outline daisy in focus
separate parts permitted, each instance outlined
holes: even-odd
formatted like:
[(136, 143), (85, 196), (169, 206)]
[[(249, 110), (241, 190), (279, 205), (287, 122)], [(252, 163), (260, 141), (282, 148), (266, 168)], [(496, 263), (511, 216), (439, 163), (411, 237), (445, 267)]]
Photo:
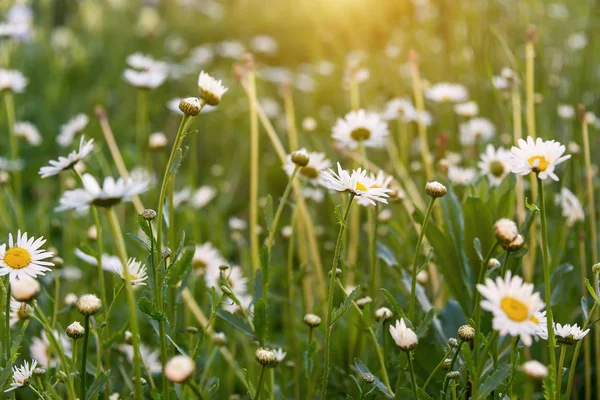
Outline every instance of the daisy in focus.
[(210, 106), (216, 106), (220, 103), (222, 96), (226, 93), (228, 89), (223, 85), (221, 80), (217, 80), (207, 73), (201, 70), (198, 80), (198, 85), (200, 96), (204, 103)]
[[(392, 183), (393, 177), (384, 173), (383, 170), (380, 170), (377, 175), (371, 173), (369, 177), (371, 179), (375, 182), (373, 185), (375, 187), (392, 191), (390, 188), (390, 184)], [(371, 205), (368, 199), (364, 197), (358, 197), (357, 202), (359, 204), (362, 206), (367, 206)]]
[(49, 166), (40, 167), (39, 174), (41, 178), (45, 178), (60, 174), (60, 172), (73, 168), (80, 161), (87, 157), (94, 149), (93, 142), (94, 144), (94, 138), (86, 142), (82, 136), (80, 140), (79, 150), (74, 150), (66, 157), (59, 157), (57, 161), (53, 160), (49, 161)]
[(532, 172), (536, 173), (539, 179), (545, 180), (549, 177), (555, 181), (559, 180), (558, 176), (554, 174), (554, 169), (561, 163), (569, 159), (571, 155), (563, 155), (566, 149), (565, 146), (553, 140), (545, 141), (539, 137), (534, 141), (533, 137), (528, 137), (527, 140), (519, 139), (518, 146), (513, 146), (511, 150), (512, 154), (510, 161), (514, 173), (520, 175), (527, 175)]
[(39, 248), (47, 241), (42, 237), (36, 239), (28, 236), (26, 232), (22, 234), (19, 229), (15, 242), (11, 233), (9, 236), (8, 245), (3, 243), (0, 247), (0, 276), (9, 275), (9, 280), (19, 279), (26, 276), (35, 277), (39, 275), (45, 275), (45, 272), (50, 271), (50, 267), (54, 265), (53, 263), (45, 260), (53, 257), (54, 253)]
[[(331, 166), (330, 161), (326, 157), (325, 153), (315, 152), (309, 152), (302, 148), (299, 152), (305, 152), (309, 160), (308, 165), (298, 168), (298, 174), (305, 180), (315, 186), (319, 186), (324, 184), (323, 178), (321, 172)], [(292, 156), (291, 154), (287, 156), (287, 160), (283, 167), (284, 170), (288, 176), (291, 176), (297, 165), (292, 160)]]
[(590, 329), (583, 330), (576, 324), (571, 325), (569, 324), (562, 325), (556, 322), (554, 328), (555, 329), (556, 337), (557, 342), (563, 344), (573, 344), (578, 341), (582, 339), (589, 333)]
[(79, 211), (84, 211), (92, 205), (99, 207), (109, 208), (123, 201), (128, 201), (134, 196), (141, 194), (148, 190), (149, 186), (149, 182), (145, 180), (138, 180), (130, 179), (126, 181), (122, 178), (115, 179), (111, 177), (106, 177), (101, 187), (97, 181), (91, 174), (84, 174), (82, 180), (84, 188), (66, 191), (61, 198), (56, 211), (62, 211), (72, 209)]
[(387, 203), (388, 193), (392, 191), (389, 189), (378, 187), (378, 182), (371, 177), (367, 177), (367, 171), (360, 168), (349, 173), (337, 163), (338, 171), (336, 174), (332, 169), (320, 172), (326, 182), (325, 186), (330, 189), (341, 192), (351, 192), (356, 196), (364, 198), (369, 204), (374, 205), (378, 202)]
[(509, 172), (511, 172), (511, 166), (509, 161), (511, 154), (509, 151), (501, 147), (495, 149), (493, 145), (489, 144), (488, 145), (485, 152), (480, 155), (481, 159), (478, 164), (478, 166), (483, 174), (485, 174), (490, 182), (491, 186), (498, 186)]
[(13, 381), (10, 385), (9, 389), (5, 390), (5, 392), (9, 392), (17, 389), (28, 384), (29, 380), (33, 374), (33, 370), (37, 367), (37, 361), (32, 360), (31, 364), (25, 360), (21, 367), (13, 366)]
[(332, 134), (332, 138), (343, 147), (354, 150), (361, 144), (367, 147), (371, 147), (380, 148), (386, 145), (386, 139), (389, 134), (387, 123), (376, 113), (366, 111), (362, 109), (357, 111), (352, 111), (343, 118), (338, 119), (333, 128)]
[(485, 297), (481, 302), (481, 308), (491, 312), (493, 316), (492, 326), (494, 330), (498, 331), (501, 336), (510, 335), (514, 337), (518, 335), (526, 346), (530, 346), (532, 342), (532, 337), (536, 335), (539, 330), (539, 323), (535, 314), (545, 307), (538, 292), (533, 292), (534, 288), (533, 284), (524, 282), (520, 276), (512, 276), (509, 270), (504, 278), (498, 277), (494, 280), (487, 278), (485, 285), (477, 284), (477, 290)]

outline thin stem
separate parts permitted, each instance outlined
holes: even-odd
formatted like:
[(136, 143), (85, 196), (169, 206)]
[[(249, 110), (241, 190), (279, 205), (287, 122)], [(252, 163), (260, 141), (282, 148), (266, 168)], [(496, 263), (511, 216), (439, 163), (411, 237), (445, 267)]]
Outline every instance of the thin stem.
[(148, 91), (145, 89), (137, 89), (137, 99), (136, 122), (136, 139), (138, 151), (140, 152), (140, 155), (146, 154), (145, 150), (146, 148), (146, 138), (148, 134), (147, 124), (148, 116), (147, 95)]
[[(132, 335), (132, 341), (134, 358), (133, 362), (134, 366), (135, 386), (135, 399), (142, 399), (141, 374), (141, 365), (142, 361), (139, 352), (139, 332), (137, 312), (131, 279), (124, 279), (128, 303), (129, 311), (129, 318)], [(130, 276), (127, 264), (127, 254), (124, 240), (117, 215), (113, 208), (107, 208), (106, 212), (112, 232), (119, 257), (122, 264), (125, 278)]]
[(272, 226), (270, 230), (267, 245), (270, 254), (271, 249), (274, 238), (275, 233), (277, 230), (278, 223), (282, 213), (283, 209), (288, 198), (293, 185), (294, 179), (299, 169), (298, 166), (296, 166), (290, 177), (273, 219)]
[[(567, 388), (566, 393), (569, 394), (571, 393), (572, 385), (575, 373), (576, 366), (579, 353), (582, 343), (581, 339), (576, 344), (569, 371), (569, 376), (567, 384)], [(586, 330), (591, 322), (592, 319), (597, 308), (598, 303), (594, 301), (594, 302), (588, 314), (588, 316), (584, 324), (582, 329)]]
[(538, 178), (540, 213), (542, 236), (542, 246), (543, 264), (545, 292), (545, 296), (548, 337), (548, 345), (550, 356), (550, 363), (552, 367), (552, 371), (556, 372), (556, 358), (555, 349), (556, 345), (552, 310), (551, 303), (551, 287), (549, 265), (549, 257), (548, 238), (545, 203), (543, 181)]
[(54, 285), (54, 298), (53, 313), (51, 322), (51, 326), (53, 329), (56, 325), (56, 321), (58, 316), (59, 305), (60, 291), (60, 276), (59, 274), (55, 274)]
[(331, 320), (333, 308), (333, 301), (337, 269), (343, 236), (355, 194), (351, 193), (344, 213), (343, 218), (340, 222), (340, 226), (331, 271), (328, 296), (328, 305), (326, 317), (326, 332), (324, 354), (325, 358), (324, 367), (324, 376), (322, 382), (322, 387), (321, 391), (323, 400), (327, 398), (327, 390), (330, 368), (330, 348), (331, 332), (332, 328), (331, 324)]
[(513, 340), (512, 348), (509, 361), (512, 366), (510, 375), (508, 379), (507, 388), (507, 394), (509, 398), (512, 398), (512, 389), (513, 389), (512, 385), (517, 368), (516, 363), (516, 354), (518, 350), (519, 337), (515, 337)]
[(189, 381), (186, 382), (189, 387), (190, 387), (197, 397), (197, 398), (202, 400), (206, 398), (205, 397), (201, 391), (193, 382)]
[(255, 397), (254, 395), (254, 400), (258, 400), (260, 397), (261, 390), (263, 385), (264, 377), (266, 369), (266, 366), (262, 365), (260, 375), (257, 387)]
[(374, 299), (376, 295), (377, 291), (378, 284), (377, 279), (377, 267), (376, 244), (377, 240), (378, 218), (378, 203), (373, 207), (369, 207), (367, 211), (368, 215), (369, 229), (369, 250), (370, 278), (369, 282), (370, 292), (370, 296)]
[(4, 335), (5, 357), (5, 363), (4, 365), (8, 368), (10, 364), (11, 355), (10, 330), (10, 309), (11, 293), (10, 278), (11, 277), (7, 276), (5, 288), (6, 292), (5, 303), (5, 320)]
[(412, 61), (410, 64), (415, 104), (418, 113), (417, 120), (418, 131), (420, 139), (422, 160), (425, 167), (427, 181), (432, 181), (434, 174), (427, 135), (426, 127), (423, 118), (425, 109), (424, 104), (422, 82), (420, 76), (420, 72), (418, 62)]
[[(444, 356), (431, 373), (423, 386), (423, 390), (425, 391), (429, 383), (437, 371), (441, 368), (445, 361), (450, 355), (452, 352), (452, 348), (450, 348), (448, 352), (446, 352)], [(459, 346), (457, 349), (460, 348), (460, 343)]]
[(249, 101), (250, 121), (250, 208), (249, 227), (251, 251), (252, 271), (256, 272), (260, 266), (259, 249), (259, 238), (257, 230), (258, 220), (258, 188), (259, 182), (258, 178), (259, 172), (259, 135), (258, 118), (255, 101), (256, 97), (256, 82), (254, 73), (251, 69), (247, 74), (250, 102)]
[[(15, 120), (15, 107), (13, 97), (13, 93), (10, 91), (6, 91), (4, 97), (6, 109), (8, 129), (11, 160), (15, 162), (19, 161), (19, 145), (18, 138), (15, 134), (14, 130)], [(18, 204), (22, 204), (21, 199), (22, 195), (21, 178), (21, 173), (18, 169), (13, 172), (14, 191)]]
[(406, 352), (409, 368), (409, 372), (411, 379), (411, 383), (413, 391), (414, 398), (418, 398), (418, 387), (416, 381), (416, 379), (412, 357), (412, 351)]
[(37, 395), (39, 399), (45, 400), (47, 397), (45, 396), (32, 385), (31, 384), (27, 384), (27, 385), (30, 389), (31, 390)]
[(86, 314), (84, 325), (84, 333), (82, 349), (82, 357), (80, 373), (81, 384), (80, 389), (81, 398), (86, 399), (87, 386), (86, 382), (87, 376), (86, 368), (87, 356), (87, 351), (89, 336), (89, 323), (90, 317)]
[(563, 365), (566, 352), (567, 345), (563, 344), (562, 343), (560, 352), (558, 368), (557, 373), (557, 383), (556, 396), (556, 400), (560, 400), (561, 396), (561, 389), (563, 373), (562, 368), (563, 370)]
[(508, 263), (508, 261), (510, 253), (509, 251), (506, 251), (504, 259), (501, 267), (500, 276), (501, 277), (503, 278), (505, 275)]
[(426, 213), (425, 218), (421, 227), (417, 244), (413, 258), (412, 268), (411, 291), (409, 307), (409, 315), (411, 321), (416, 322), (415, 316), (416, 295), (417, 273), (420, 266), (417, 264), (420, 253), (422, 243), (433, 208), (435, 201), (435, 197), (431, 197)]
[[(448, 368), (449, 371), (452, 371), (457, 360), (462, 348), (463, 340), (459, 341), (459, 345), (456, 349), (455, 353), (452, 358), (451, 362)], [(447, 389), (449, 382), (447, 375), (444, 379), (443, 388), (443, 392), (445, 393)]]

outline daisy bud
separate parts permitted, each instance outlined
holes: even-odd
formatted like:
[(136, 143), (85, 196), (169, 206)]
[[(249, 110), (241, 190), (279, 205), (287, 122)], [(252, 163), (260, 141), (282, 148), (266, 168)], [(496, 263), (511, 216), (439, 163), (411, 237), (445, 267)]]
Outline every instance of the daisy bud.
[(502, 218), (495, 222), (494, 229), (495, 235), (498, 241), (503, 244), (511, 242), (516, 239), (517, 235), (519, 234), (517, 226), (515, 222), (511, 220), (506, 218)]
[(233, 293), (230, 288), (224, 285), (220, 287), (222, 291), (225, 295), (231, 296)]
[(90, 316), (96, 314), (102, 305), (101, 300), (96, 296), (92, 294), (87, 294), (80, 297), (77, 302), (77, 308), (80, 313), (86, 316)]
[(300, 167), (305, 167), (309, 162), (309, 157), (307, 153), (304, 149), (293, 152), (291, 155), (291, 159), (293, 163)]
[(305, 324), (307, 324), (309, 327), (314, 328), (319, 326), (321, 322), (321, 318), (318, 316), (314, 314), (306, 314), (303, 319)]
[(469, 343), (473, 341), (475, 337), (475, 329), (470, 325), (463, 325), (459, 327), (458, 332), (458, 336), (461, 341), (467, 342)]
[(56, 378), (61, 382), (66, 382), (68, 377), (67, 378), (67, 374), (63, 371), (58, 371), (56, 374)]
[[(342, 271), (339, 267), (338, 269), (337, 267), (335, 275), (337, 278), (341, 277), (342, 273)], [(332, 275), (331, 271), (329, 271), (328, 276), (331, 277)]]
[(191, 334), (195, 334), (199, 333), (199, 329), (197, 327), (189, 326), (187, 327), (186, 328), (186, 332), (190, 333)]
[(224, 333), (220, 332), (215, 332), (212, 337), (213, 343), (217, 346), (222, 346), (226, 345), (227, 341), (226, 335)]
[(256, 350), (255, 355), (256, 361), (260, 364), (264, 366), (268, 366), (275, 365), (277, 362), (277, 356), (275, 352), (267, 348), (263, 348), (261, 347)]
[(151, 221), (155, 219), (157, 215), (157, 214), (154, 210), (150, 209), (145, 209), (141, 214), (144, 220), (149, 221)]
[(22, 302), (28, 302), (32, 300), (37, 296), (40, 291), (40, 286), (39, 282), (35, 279), (29, 276), (25, 276), (20, 279), (15, 279), (10, 282), (11, 290), (12, 297), (16, 300)]
[(451, 371), (447, 373), (446, 376), (447, 379), (452, 380), (459, 378), (460, 374), (460, 372), (458, 371)]
[(448, 369), (449, 369), (452, 362), (452, 359), (450, 358), (446, 358), (442, 364), (442, 368), (447, 370)]
[(164, 247), (161, 252), (161, 255), (163, 259), (170, 257), (171, 253), (171, 249), (167, 247)]
[(199, 99), (194, 97), (187, 97), (189, 98), (182, 99), (179, 104), (179, 109), (186, 115), (191, 116), (195, 116), (199, 114), (201, 110), (201, 105)]
[(449, 346), (453, 348), (458, 348), (459, 346), (458, 340), (455, 338), (450, 338), (448, 341)]
[(375, 314), (376, 318), (378, 321), (382, 319), (387, 320), (391, 318), (393, 314), (391, 310), (385, 307), (381, 307), (375, 311)]
[(411, 351), (417, 346), (418, 342), (418, 338), (414, 331), (406, 326), (403, 317), (400, 321), (397, 320), (395, 325), (391, 325), (389, 329), (391, 335), (397, 346), (402, 350), (407, 351)]
[(97, 239), (97, 230), (95, 225), (89, 227), (86, 233), (87, 238), (92, 241), (98, 240)]
[(367, 304), (372, 303), (373, 300), (372, 299), (370, 296), (366, 296), (366, 297), (356, 300), (356, 304), (360, 307), (359, 308), (363, 309)]
[(373, 384), (375, 381), (375, 376), (369, 373), (363, 373), (361, 376), (362, 380), (366, 383), (369, 384)]
[(527, 377), (533, 380), (544, 380), (548, 375), (548, 370), (546, 366), (539, 362), (535, 360), (531, 360), (524, 363), (521, 368)]
[(149, 148), (152, 150), (159, 150), (163, 149), (167, 146), (168, 142), (167, 137), (161, 132), (154, 132), (156, 133), (152, 133), (149, 137)]
[(127, 329), (124, 333), (124, 340), (126, 344), (132, 344), (132, 333), (128, 330)]
[(600, 273), (600, 263), (597, 263), (592, 266), (592, 271), (595, 275), (596, 274)]
[(442, 184), (439, 182), (435, 181), (433, 182), (428, 182), (425, 187), (426, 193), (433, 198), (439, 198), (444, 196), (447, 192), (447, 188)]
[[(201, 99), (207, 104), (211, 106), (217, 106), (221, 101), (222, 96), (228, 89), (223, 86), (222, 81), (217, 80), (208, 74), (202, 71), (199, 76), (198, 82), (198, 86)], [(180, 107), (181, 110), (181, 104)]]
[(518, 234), (516, 238), (512, 241), (509, 243), (503, 243), (502, 246), (505, 250), (510, 252), (514, 252), (520, 249), (524, 246), (525, 242), (523, 236), (519, 234)]
[(73, 306), (77, 303), (78, 299), (78, 298), (74, 293), (70, 293), (65, 296), (63, 302), (64, 300), (65, 305), (72, 306)]
[(499, 260), (495, 258), (491, 258), (488, 262), (488, 269), (491, 270), (495, 268), (499, 268), (501, 265), (500, 261)]
[(32, 371), (33, 375), (38, 376), (44, 375), (46, 373), (46, 369), (39, 367), (37, 367)]
[(526, 36), (528, 42), (532, 42), (533, 43), (537, 41), (537, 30), (535, 26), (534, 25), (530, 25), (527, 31)]
[(182, 355), (177, 355), (170, 359), (165, 366), (164, 373), (168, 380), (175, 383), (181, 383), (186, 381), (194, 373), (195, 369), (195, 365), (194, 361), (190, 358), (186, 356)]
[(75, 321), (70, 325), (66, 328), (66, 333), (68, 337), (74, 340), (75, 340), (79, 339), (83, 337), (85, 333), (85, 329), (84, 328), (79, 322)]
[(7, 185), (10, 181), (10, 175), (9, 173), (5, 171), (1, 171), (0, 174), (0, 186), (2, 186)]

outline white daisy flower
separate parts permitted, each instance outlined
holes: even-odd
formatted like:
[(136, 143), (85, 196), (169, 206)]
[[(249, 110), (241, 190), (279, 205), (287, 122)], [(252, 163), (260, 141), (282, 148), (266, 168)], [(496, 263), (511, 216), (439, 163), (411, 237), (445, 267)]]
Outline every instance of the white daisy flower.
[(557, 108), (557, 113), (560, 118), (564, 120), (570, 120), (574, 118), (575, 116), (575, 110), (573, 106), (572, 105), (564, 104), (559, 104)]
[[(59, 365), (60, 361), (55, 351), (51, 351), (51, 346), (49, 341), (47, 338), (47, 332), (42, 331), (40, 337), (35, 337), (32, 339), (32, 343), (29, 349), (31, 357), (39, 363), (44, 368), (53, 368)], [(66, 356), (70, 359), (72, 352), (72, 342), (66, 335), (55, 330), (53, 333), (54, 336), (61, 345)], [(52, 354), (52, 358), (49, 358), (49, 354)]]
[(395, 325), (390, 325), (389, 331), (396, 345), (402, 350), (409, 351), (413, 349), (417, 346), (418, 342), (418, 338), (414, 331), (406, 326), (406, 324), (403, 318), (399, 321), (397, 320)]
[(510, 87), (510, 83), (508, 79), (502, 76), (493, 76), (492, 79), (492, 84), (498, 91), (506, 90)]
[[(308, 165), (299, 168), (298, 175), (308, 182), (315, 186), (324, 185), (324, 181), (321, 172), (331, 166), (330, 161), (326, 157), (325, 153), (315, 152), (308, 152), (304, 147), (298, 151), (305, 152), (309, 159)], [(296, 166), (296, 165), (292, 160), (292, 155), (290, 154), (286, 157), (286, 162), (283, 167), (283, 168), (287, 175), (291, 176)]]
[(485, 153), (480, 154), (481, 160), (478, 164), (478, 166), (481, 170), (489, 179), (491, 186), (497, 187), (509, 172), (511, 172), (511, 165), (509, 161), (511, 157), (510, 151), (501, 147), (494, 149), (494, 145), (488, 144)]
[[(119, 257), (112, 255), (104, 253), (101, 258), (102, 268), (105, 271), (114, 272), (115, 270), (122, 269), (122, 264)], [(79, 249), (75, 249), (74, 253), (76, 257), (89, 264), (93, 266), (98, 266), (97, 258), (93, 256), (86, 253)]]
[(302, 195), (305, 199), (309, 199), (316, 202), (317, 203), (321, 203), (323, 200), (325, 195), (324, 191), (316, 188), (308, 187), (308, 186), (303, 189), (302, 194)]
[(567, 187), (563, 187), (557, 199), (560, 203), (562, 210), (562, 216), (566, 219), (568, 227), (572, 227), (576, 223), (585, 219), (585, 214), (581, 203), (577, 197)]
[(278, 348), (280, 349), (272, 350), (275, 352), (276, 358), (278, 363), (282, 362), (285, 358), (287, 354), (287, 353), (282, 350), (282, 348)]
[(302, 124), (302, 129), (307, 132), (312, 132), (316, 130), (318, 126), (318, 124), (315, 118), (311, 117), (305, 117), (302, 121), (301, 126)]
[(150, 56), (137, 52), (132, 54), (131, 54), (126, 58), (126, 62), (129, 67), (138, 70), (142, 71), (157, 70), (161, 70), (166, 71), (168, 68), (168, 64), (162, 61), (156, 60)]
[(202, 186), (195, 191), (192, 196), (190, 200), (190, 204), (193, 208), (198, 209), (202, 209), (216, 197), (217, 191), (216, 189), (210, 186)]
[(553, 140), (545, 141), (539, 137), (535, 140), (528, 136), (527, 141), (519, 138), (518, 145), (511, 148), (512, 154), (511, 163), (514, 174), (526, 175), (532, 172), (536, 173), (539, 178), (543, 180), (549, 177), (556, 181), (560, 179), (554, 174), (554, 170), (557, 165), (570, 158), (570, 155), (562, 156), (565, 151), (565, 146)]
[(405, 117), (406, 122), (413, 122), (417, 123), (422, 122), (426, 126), (431, 126), (433, 123), (433, 117), (431, 113), (425, 110), (420, 112), (416, 109), (407, 109)]
[(235, 217), (231, 217), (228, 221), (228, 225), (231, 230), (237, 230), (239, 231), (247, 229), (247, 223), (245, 220)]
[(476, 178), (476, 172), (474, 168), (465, 168), (458, 166), (450, 165), (448, 168), (448, 179), (455, 185), (461, 185), (466, 186), (473, 182)]
[(16, 136), (24, 138), (30, 145), (37, 146), (41, 145), (42, 139), (41, 134), (35, 125), (29, 122), (23, 121), (19, 121), (14, 124), (14, 133)]
[(217, 272), (220, 266), (229, 264), (222, 256), (220, 252), (209, 242), (200, 245), (196, 245), (192, 261), (192, 265), (198, 275), (204, 275), (207, 270), (210, 271), (211, 276)]
[(547, 322), (546, 311), (539, 311), (535, 312), (532, 318), (532, 321), (537, 324), (536, 335), (540, 338), (544, 340), (548, 340), (548, 335)]
[(210, 45), (202, 45), (191, 49), (188, 57), (187, 62), (193, 65), (200, 66), (206, 65), (213, 61), (215, 56), (214, 51)]
[(270, 36), (264, 35), (260, 35), (253, 37), (250, 41), (250, 46), (255, 52), (270, 55), (276, 54), (279, 48), (276, 40)]
[(365, 147), (383, 147), (386, 143), (386, 138), (389, 134), (387, 123), (380, 118), (379, 114), (362, 110), (352, 111), (343, 118), (338, 119), (332, 131), (332, 138), (338, 142), (341, 146), (352, 149), (358, 148), (359, 144), (363, 143)]
[(476, 102), (472, 101), (468, 101), (470, 102), (460, 103), (455, 105), (454, 110), (457, 115), (469, 118), (472, 118), (477, 116), (479, 112), (479, 108)]
[(123, 201), (128, 201), (134, 196), (141, 194), (148, 190), (150, 183), (146, 180), (141, 181), (130, 179), (126, 181), (122, 178), (115, 179), (111, 177), (105, 178), (102, 188), (96, 179), (91, 174), (83, 174), (83, 184), (84, 188), (66, 191), (60, 199), (60, 204), (55, 211), (62, 211), (72, 209), (80, 211), (86, 210), (90, 205), (100, 207), (109, 208)]
[(244, 55), (246, 53), (246, 49), (244, 45), (238, 41), (232, 40), (224, 41), (217, 43), (216, 47), (216, 51), (219, 56), (228, 58), (237, 59), (241, 59)]
[(411, 101), (407, 98), (394, 98), (387, 102), (385, 109), (381, 115), (382, 118), (387, 121), (400, 119), (407, 122), (407, 117), (412, 114), (416, 111)]
[(207, 73), (201, 70), (198, 80), (198, 86), (201, 98), (205, 104), (212, 106), (217, 106), (220, 102), (222, 96), (226, 93), (228, 89), (223, 85), (222, 81), (214, 78)]
[(338, 173), (335, 173), (331, 168), (327, 171), (322, 171), (321, 173), (326, 182), (325, 186), (330, 189), (341, 192), (350, 192), (359, 197), (365, 198), (371, 205), (375, 205), (375, 201), (387, 204), (388, 193), (392, 190), (383, 188), (377, 187), (377, 181), (367, 176), (367, 171), (361, 169), (355, 170), (350, 174), (337, 163)]
[(425, 96), (430, 99), (438, 103), (457, 102), (465, 102), (468, 98), (468, 94), (467, 90), (464, 86), (460, 84), (450, 83), (438, 83), (433, 85), (425, 91)]
[(10, 389), (5, 390), (5, 392), (9, 392), (17, 389), (27, 384), (29, 380), (33, 374), (33, 370), (37, 367), (37, 363), (34, 359), (31, 364), (25, 360), (21, 367), (13, 366), (13, 372), (12, 376), (14, 381), (10, 384)]
[(11, 328), (18, 322), (22, 320), (27, 319), (34, 309), (26, 303), (18, 301), (11, 297), (10, 304), (10, 319), (9, 323)]
[[(142, 264), (142, 262), (138, 261), (134, 258), (130, 258), (127, 262), (127, 270), (129, 274), (129, 278), (133, 286), (141, 285), (145, 285), (148, 278), (146, 265)], [(117, 264), (113, 263), (113, 271), (123, 279), (126, 279), (125, 275), (125, 271), (121, 262)]]
[[(140, 344), (139, 349), (139, 354), (141, 359), (145, 366), (152, 375), (158, 374), (162, 372), (162, 365), (160, 359), (160, 353), (157, 351), (150, 348), (144, 344)], [(125, 354), (130, 363), (133, 363), (134, 357), (133, 346), (131, 345), (125, 344), (120, 346), (120, 350)]]
[[(384, 173), (382, 169), (376, 175), (372, 173), (370, 174), (369, 178), (375, 182), (374, 187), (385, 189), (389, 189), (391, 192), (390, 185), (392, 183), (393, 177)], [(368, 206), (372, 204), (366, 198), (362, 197), (358, 197), (357, 202), (359, 204), (362, 206)]]
[(65, 124), (61, 126), (59, 134), (56, 139), (57, 143), (62, 147), (66, 147), (70, 146), (76, 136), (82, 132), (87, 126), (89, 122), (89, 117), (86, 115), (81, 113), (78, 114)]
[(547, 378), (548, 374), (548, 368), (543, 364), (535, 360), (531, 360), (526, 362), (522, 365), (522, 369), (525, 374), (530, 378), (537, 380), (542, 380)]
[(569, 324), (562, 325), (556, 322), (554, 326), (557, 342), (564, 344), (572, 344), (582, 339), (589, 333), (590, 329), (583, 330), (576, 324), (571, 325)]
[(144, 70), (140, 71), (132, 69), (126, 69), (123, 74), (123, 77), (126, 82), (135, 87), (148, 90), (154, 89), (162, 85), (166, 80), (168, 76), (168, 72), (162, 69), (158, 69)]
[(522, 278), (518, 276), (512, 276), (509, 270), (504, 278), (498, 277), (494, 280), (487, 278), (485, 285), (477, 283), (477, 288), (484, 298), (481, 302), (482, 309), (492, 312), (493, 316), (493, 329), (497, 330), (501, 336), (508, 335), (519, 336), (526, 346), (530, 346), (532, 342), (532, 336), (536, 335), (539, 330), (539, 325), (534, 318), (537, 312), (542, 310), (545, 306), (538, 292), (533, 293), (534, 287), (532, 283), (524, 283)]
[(463, 146), (470, 146), (478, 142), (487, 142), (495, 135), (495, 127), (487, 118), (473, 118), (466, 122), (460, 124), (460, 141)]
[(38, 173), (42, 178), (46, 178), (52, 176), (60, 174), (60, 172), (73, 168), (80, 161), (87, 157), (94, 149), (93, 142), (94, 144), (94, 138), (86, 142), (82, 136), (80, 140), (79, 150), (74, 150), (65, 157), (59, 157), (57, 161), (53, 160), (49, 161), (49, 166), (41, 167)]
[(39, 275), (45, 275), (45, 272), (51, 271), (50, 267), (54, 265), (52, 262), (42, 261), (53, 257), (54, 253), (46, 251), (39, 248), (47, 241), (42, 237), (36, 239), (33, 237), (28, 237), (26, 232), (22, 234), (20, 230), (18, 230), (16, 241), (13, 240), (13, 236), (9, 232), (9, 239), (8, 246), (5, 244), (0, 245), (0, 276), (9, 275), (9, 280), (19, 279), (26, 276), (35, 277)]
[[(204, 277), (206, 285), (209, 288), (215, 287), (217, 293), (221, 294), (221, 273), (224, 280), (226, 280), (233, 293), (240, 302), (244, 309), (248, 309), (252, 302), (252, 296), (248, 294), (247, 286), (248, 284), (248, 279), (244, 276), (241, 268), (237, 265), (233, 265), (224, 271), (222, 271), (218, 268), (207, 268), (205, 271)], [(238, 310), (238, 306), (232, 302), (228, 304), (224, 303), (223, 308), (227, 311), (234, 313)]]
[(0, 92), (6, 91), (10, 91), (16, 93), (22, 93), (27, 85), (28, 81), (20, 71), (14, 70), (0, 69)]

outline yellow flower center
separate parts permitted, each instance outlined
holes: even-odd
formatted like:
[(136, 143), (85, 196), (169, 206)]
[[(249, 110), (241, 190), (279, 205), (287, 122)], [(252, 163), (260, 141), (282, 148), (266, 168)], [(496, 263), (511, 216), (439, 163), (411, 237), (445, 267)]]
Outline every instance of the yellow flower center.
[(531, 318), (531, 321), (537, 325), (539, 325), (539, 321), (534, 314)]
[(362, 141), (367, 140), (370, 138), (371, 134), (370, 130), (362, 127), (361, 127), (352, 131), (350, 135), (355, 141)]
[(534, 171), (545, 171), (548, 166), (549, 166), (550, 162), (543, 156), (533, 156), (528, 159), (528, 163), (532, 166), (533, 166)]
[(29, 252), (22, 248), (14, 247), (9, 249), (6, 253), (4, 257), (4, 261), (10, 268), (17, 269), (21, 269), (26, 267), (30, 264), (31, 260), (31, 256)]
[(527, 320), (529, 315), (529, 311), (527, 306), (519, 300), (510, 297), (506, 297), (501, 300), (501, 308), (510, 319), (517, 322), (522, 322)]
[(365, 185), (359, 182), (358, 183), (357, 181), (355, 190), (367, 191), (368, 189)]

